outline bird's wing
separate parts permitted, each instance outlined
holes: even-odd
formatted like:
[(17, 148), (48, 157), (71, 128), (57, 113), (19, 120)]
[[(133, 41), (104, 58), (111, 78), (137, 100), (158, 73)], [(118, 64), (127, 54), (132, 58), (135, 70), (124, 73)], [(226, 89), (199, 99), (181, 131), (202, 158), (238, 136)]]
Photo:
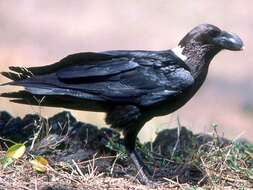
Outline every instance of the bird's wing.
[(158, 57), (151, 58), (149, 57), (132, 55), (127, 53), (123, 56), (122, 54), (114, 55), (109, 59), (103, 60), (97, 60), (90, 64), (74, 64), (74, 66), (61, 67), (47, 74), (40, 74), (34, 75), (25, 79), (15, 81), (9, 84), (25, 86), (26, 90), (33, 94), (44, 95), (68, 95), (91, 100), (104, 101), (109, 101), (115, 103), (121, 103), (136, 104), (142, 106), (148, 106), (174, 96), (182, 92), (187, 88), (192, 85), (194, 81), (189, 70), (188, 70), (172, 58), (173, 54), (166, 56), (171, 57), (165, 60), (156, 58)]
[(57, 75), (60, 80), (70, 81), (71, 79), (75, 80), (77, 79), (81, 79), (99, 77), (107, 77), (111, 75), (115, 75), (120, 73), (134, 69), (139, 66), (137, 62), (132, 61), (127, 58), (116, 58), (118, 59), (114, 59), (106, 61), (101, 62), (100, 64), (82, 65), (65, 68), (57, 72)]
[(70, 55), (57, 62), (56, 63), (44, 66), (34, 67), (24, 68), (26, 67), (18, 67), (12, 66), (8, 68), (12, 71), (6, 72), (2, 72), (1, 74), (10, 79), (15, 81), (18, 80), (22, 80), (31, 77), (41, 75), (47, 75), (45, 74), (53, 73), (61, 69), (63, 69), (71, 66), (84, 65), (88, 65), (112, 59), (117, 56), (103, 53), (87, 52), (83, 52), (85, 53), (78, 53)]

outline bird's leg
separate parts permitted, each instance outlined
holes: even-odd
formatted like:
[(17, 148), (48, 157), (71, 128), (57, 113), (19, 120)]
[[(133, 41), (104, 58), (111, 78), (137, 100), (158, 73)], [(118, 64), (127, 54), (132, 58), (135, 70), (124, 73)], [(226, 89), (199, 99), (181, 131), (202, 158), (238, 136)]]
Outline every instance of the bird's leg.
[(133, 131), (127, 130), (129, 131), (126, 131), (124, 139), (125, 141), (125, 145), (128, 152), (128, 154), (130, 158), (134, 164), (137, 170), (138, 170), (138, 174), (137, 176), (141, 183), (146, 184), (150, 184), (150, 181), (146, 175), (144, 171), (145, 171), (148, 173), (150, 173), (145, 166), (143, 162), (140, 158), (138, 154), (135, 149), (136, 140), (138, 132), (139, 131)]
[(144, 171), (144, 168), (146, 168), (144, 165), (144, 164), (139, 157), (136, 151), (135, 150), (131, 152), (129, 152), (129, 156), (130, 158), (133, 162), (135, 166), (138, 171), (138, 177), (141, 182), (141, 183), (145, 184), (149, 184), (150, 182), (150, 181), (146, 175)]

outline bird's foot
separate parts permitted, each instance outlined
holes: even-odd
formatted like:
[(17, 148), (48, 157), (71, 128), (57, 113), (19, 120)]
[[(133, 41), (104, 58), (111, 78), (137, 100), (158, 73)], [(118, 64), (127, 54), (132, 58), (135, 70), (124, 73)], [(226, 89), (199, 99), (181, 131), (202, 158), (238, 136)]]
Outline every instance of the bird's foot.
[(152, 183), (152, 181), (147, 177), (142, 168), (141, 167), (138, 171), (137, 175), (137, 179), (139, 180), (141, 184), (146, 185), (151, 185)]
[(140, 183), (143, 185), (147, 186), (151, 188), (156, 188), (160, 186), (162, 184), (156, 181), (150, 180), (147, 176), (143, 177), (145, 176), (139, 176), (141, 175), (137, 176)]
[(133, 162), (135, 166), (138, 171), (137, 173), (137, 177), (140, 182), (145, 185), (149, 185), (153, 186), (154, 182), (147, 177), (147, 175), (150, 176), (152, 176), (152, 172), (147, 168), (141, 160), (136, 152), (137, 151), (133, 151), (129, 153), (129, 156)]

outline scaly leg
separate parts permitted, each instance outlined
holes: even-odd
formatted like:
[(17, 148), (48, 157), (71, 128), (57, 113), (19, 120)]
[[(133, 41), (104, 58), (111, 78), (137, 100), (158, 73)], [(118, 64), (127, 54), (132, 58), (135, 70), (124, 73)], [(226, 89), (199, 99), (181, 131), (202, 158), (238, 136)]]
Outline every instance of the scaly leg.
[(145, 166), (143, 162), (139, 156), (135, 149), (136, 140), (138, 131), (135, 130), (133, 131), (128, 130), (124, 137), (125, 143), (126, 148), (128, 152), (128, 154), (130, 158), (134, 164), (137, 170), (138, 174), (137, 176), (141, 183), (144, 184), (150, 184), (151, 182), (146, 175), (145, 172), (149, 174), (150, 174), (150, 171)]
[(141, 183), (146, 184), (150, 184), (150, 181), (146, 175), (144, 171), (145, 170), (146, 172), (146, 168), (144, 164), (139, 157), (136, 151), (135, 150), (131, 152), (129, 152), (129, 156), (130, 158), (133, 162), (135, 166), (138, 171), (138, 179), (139, 179)]

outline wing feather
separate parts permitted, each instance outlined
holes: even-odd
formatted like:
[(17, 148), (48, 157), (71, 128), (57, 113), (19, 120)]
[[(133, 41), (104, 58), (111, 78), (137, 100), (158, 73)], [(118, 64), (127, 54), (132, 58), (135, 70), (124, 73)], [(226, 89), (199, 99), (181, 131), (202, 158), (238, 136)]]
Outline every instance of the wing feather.
[[(46, 67), (41, 72), (39, 68), (18, 69), (16, 68), (11, 68), (12, 71), (16, 71), (18, 74), (11, 74), (10, 78), (14, 80), (10, 85), (19, 85), (24, 86), (26, 90), (33, 94), (40, 95), (59, 96), (64, 95), (90, 100), (106, 102), (136, 104), (140, 106), (148, 106), (165, 100), (181, 93), (193, 84), (194, 80), (190, 72), (182, 62), (177, 63), (177, 58), (173, 59), (174, 54), (166, 54), (167, 58), (163, 57), (162, 59), (154, 57), (135, 57), (128, 55), (125, 51), (123, 56), (121, 51), (117, 56), (116, 52), (112, 55), (96, 54), (82, 54), (84, 57), (77, 56), (67, 57), (62, 63)], [(27, 78), (23, 78), (30, 73), (34, 73)], [(17, 75), (20, 75), (24, 77), (19, 80)], [(67, 60), (70, 60), (71, 65)], [(88, 64), (85, 64), (85, 59)]]
[(69, 79), (83, 78), (90, 77), (98, 77), (112, 75), (118, 74), (122, 72), (127, 71), (134, 69), (139, 66), (139, 64), (133, 61), (124, 58), (122, 59), (118, 59), (106, 61), (104, 61), (98, 64), (88, 65), (75, 66), (68, 68), (66, 68), (57, 72), (57, 75), (59, 78), (64, 80)]

